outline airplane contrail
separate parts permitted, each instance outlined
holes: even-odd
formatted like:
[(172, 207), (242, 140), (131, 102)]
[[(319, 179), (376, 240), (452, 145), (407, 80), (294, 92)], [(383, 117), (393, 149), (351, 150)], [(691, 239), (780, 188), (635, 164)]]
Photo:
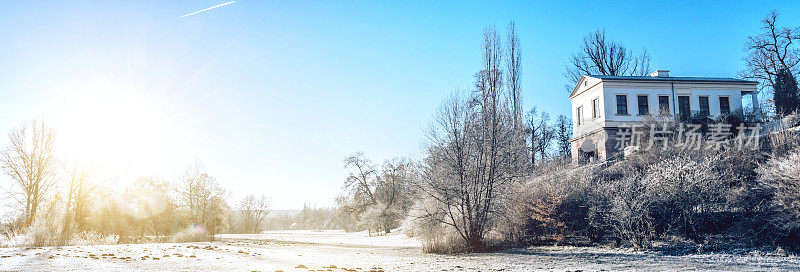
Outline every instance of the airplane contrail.
[(180, 18), (182, 18), (190, 16), (207, 11), (213, 9), (231, 4), (237, 1), (231, 1), (226, 3), (225, 3), (214, 6), (204, 9), (181, 16)]

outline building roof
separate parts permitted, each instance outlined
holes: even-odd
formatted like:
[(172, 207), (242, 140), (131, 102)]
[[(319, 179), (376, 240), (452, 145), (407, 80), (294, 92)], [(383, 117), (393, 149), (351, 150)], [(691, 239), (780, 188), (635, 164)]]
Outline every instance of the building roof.
[(578, 94), (577, 92), (582, 82), (588, 77), (599, 79), (603, 81), (607, 80), (616, 81), (640, 81), (663, 82), (688, 82), (711, 83), (727, 83), (740, 84), (757, 85), (758, 81), (753, 81), (734, 78), (701, 77), (681, 77), (659, 76), (619, 76), (597, 75), (583, 75), (578, 81), (576, 85), (573, 89), (569, 97), (572, 98)]
[(705, 77), (664, 77), (642, 76), (618, 76), (596, 75), (590, 75), (588, 76), (605, 80), (625, 80), (648, 81), (681, 81), (704, 82), (720, 82), (737, 83), (741, 83), (758, 84), (758, 81), (752, 81), (734, 78), (727, 78)]

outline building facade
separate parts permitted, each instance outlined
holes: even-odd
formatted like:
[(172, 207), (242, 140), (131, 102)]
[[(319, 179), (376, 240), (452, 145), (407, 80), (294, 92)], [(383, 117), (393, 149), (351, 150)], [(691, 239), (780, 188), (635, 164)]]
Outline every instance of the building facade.
[(671, 77), (668, 70), (658, 70), (647, 76), (612, 76), (590, 75), (582, 76), (570, 94), (573, 120), (573, 137), (571, 141), (573, 161), (588, 160), (606, 160), (618, 152), (615, 140), (620, 127), (640, 124), (649, 116), (662, 116), (678, 118), (687, 118), (691, 116), (705, 116), (711, 120), (723, 115), (739, 115), (752, 114), (760, 116), (760, 110), (757, 95), (757, 82), (731, 78), (689, 77)]

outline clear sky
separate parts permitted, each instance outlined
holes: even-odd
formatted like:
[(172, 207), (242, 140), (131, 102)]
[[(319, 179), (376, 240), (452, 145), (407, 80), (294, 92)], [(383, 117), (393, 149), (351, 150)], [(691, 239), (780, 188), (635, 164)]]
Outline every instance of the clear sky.
[(579, 46), (584, 34), (603, 27), (608, 36), (638, 50), (646, 47), (652, 58), (652, 68), (669, 69), (674, 76), (707, 76), (734, 77), (743, 67), (743, 45), (747, 36), (759, 32), (760, 21), (769, 10), (779, 9), (782, 25), (800, 26), (800, 2), (714, 1), (581, 2), (415, 1), (240, 1), (190, 16), (180, 16), (230, 1), (3, 1), (0, 6), (0, 144), (7, 145), (7, 132), (34, 118), (43, 119), (57, 129), (61, 157), (82, 160), (126, 180), (148, 174), (174, 180), (191, 164), (199, 162), (229, 190), (232, 202), (249, 193), (268, 195), (275, 209), (298, 209), (306, 202), (327, 207), (341, 190), (346, 173), (342, 168), (343, 157), (360, 150), (377, 162), (396, 156), (419, 158), (421, 136), (439, 102), (455, 89), (469, 87), (480, 64), (482, 29), (493, 25), (503, 31), (510, 20), (516, 22), (523, 51), (522, 82), (525, 108), (535, 106), (554, 115), (570, 113), (562, 67)]

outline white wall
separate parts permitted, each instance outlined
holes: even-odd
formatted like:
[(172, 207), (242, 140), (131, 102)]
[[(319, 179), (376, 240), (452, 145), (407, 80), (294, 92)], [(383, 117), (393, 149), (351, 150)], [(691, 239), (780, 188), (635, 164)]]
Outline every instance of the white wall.
[[(649, 115), (655, 115), (659, 113), (658, 104), (658, 96), (668, 96), (669, 98), (671, 113), (674, 109), (674, 102), (671, 90), (655, 89), (605, 89), (604, 92), (605, 96), (608, 97), (606, 107), (607, 110), (606, 115), (606, 121), (619, 121), (623, 122), (638, 121), (642, 121), (643, 117), (638, 111), (638, 95), (647, 95), (648, 99)], [(616, 95), (626, 95), (627, 97), (628, 115), (617, 115), (616, 99)]]
[(699, 111), (699, 96), (709, 96), (709, 105), (711, 118), (717, 118), (721, 113), (719, 101), (719, 96), (726, 96), (730, 97), (729, 104), (730, 102), (730, 108), (732, 113), (741, 112), (742, 104), (742, 100), (741, 91), (737, 90), (692, 90), (690, 100), (691, 111)]
[[(685, 82), (675, 83), (620, 81), (614, 82), (605, 82), (595, 78), (585, 77), (580, 83), (572, 100), (573, 132), (573, 138), (599, 130), (607, 126), (616, 126), (622, 123), (639, 122), (643, 120), (643, 116), (638, 114), (638, 95), (648, 95), (648, 103), (650, 115), (659, 114), (658, 103), (658, 96), (669, 96), (670, 111), (673, 115), (678, 113), (677, 100), (675, 96), (690, 95), (690, 110), (694, 112), (699, 111), (699, 96), (708, 96), (711, 118), (717, 118), (720, 114), (719, 96), (729, 96), (731, 112), (741, 112), (742, 104), (742, 91), (755, 91), (755, 85), (718, 83), (697, 83)], [(627, 96), (628, 115), (617, 115), (616, 108), (616, 98), (618, 94)], [(592, 101), (595, 97), (600, 99), (600, 117), (592, 119)], [(579, 106), (583, 107), (581, 124), (577, 121), (576, 111)]]
[[(571, 99), (572, 105), (573, 137), (576, 137), (580, 135), (600, 129), (604, 126), (604, 119), (606, 115), (605, 110), (605, 104), (607, 99), (603, 94), (602, 84), (597, 80), (593, 80), (589, 79), (586, 86), (581, 86), (579, 94)], [(600, 116), (597, 118), (592, 118), (592, 99), (599, 98), (599, 112)], [(579, 106), (583, 106), (582, 115), (582, 119), (579, 126), (576, 113)]]

